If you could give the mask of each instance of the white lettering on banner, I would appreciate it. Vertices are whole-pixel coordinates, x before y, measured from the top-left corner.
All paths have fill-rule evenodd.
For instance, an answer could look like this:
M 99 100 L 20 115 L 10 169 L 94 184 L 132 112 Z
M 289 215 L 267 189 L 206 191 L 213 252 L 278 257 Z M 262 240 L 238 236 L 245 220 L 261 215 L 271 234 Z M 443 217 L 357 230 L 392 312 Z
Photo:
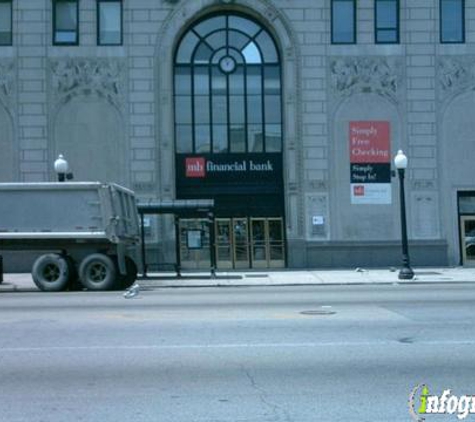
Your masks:
M 211 161 L 208 161 L 206 165 L 207 171 L 212 172 L 242 171 L 246 171 L 247 169 L 246 161 L 230 163 L 220 164 L 216 164 Z
M 249 164 L 245 159 L 241 162 L 227 163 L 215 163 L 211 161 L 207 161 L 206 166 L 207 172 L 244 172 L 248 171 L 257 172 L 274 172 L 273 164 L 268 160 L 264 163 L 257 163 L 249 159 Z
M 371 148 L 367 150 L 362 149 L 358 148 L 353 148 L 351 152 L 353 156 L 364 156 L 379 157 L 383 157 L 388 158 L 389 156 L 389 151 L 387 150 L 382 150 L 374 148 Z
M 356 127 L 352 127 L 351 132 L 356 135 L 360 135 L 373 136 L 377 135 L 377 130 L 372 124 L 371 127 L 369 129 Z
M 250 170 L 253 171 L 273 171 L 273 167 L 271 162 L 268 159 L 267 163 L 254 163 L 251 159 L 250 164 Z

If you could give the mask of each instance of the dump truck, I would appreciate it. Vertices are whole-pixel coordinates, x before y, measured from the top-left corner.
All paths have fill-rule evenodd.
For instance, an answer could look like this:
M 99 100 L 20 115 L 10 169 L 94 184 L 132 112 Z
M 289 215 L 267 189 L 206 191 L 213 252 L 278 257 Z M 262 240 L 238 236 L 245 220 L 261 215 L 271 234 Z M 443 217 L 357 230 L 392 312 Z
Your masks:
M 52 183 L 0 183 L 0 254 L 4 251 L 33 251 L 40 254 L 32 266 L 31 273 L 34 282 L 41 291 L 56 291 L 86 289 L 97 291 L 129 288 L 136 280 L 141 261 L 140 256 L 140 235 L 139 220 L 134 192 L 116 184 L 95 182 L 54 182 Z

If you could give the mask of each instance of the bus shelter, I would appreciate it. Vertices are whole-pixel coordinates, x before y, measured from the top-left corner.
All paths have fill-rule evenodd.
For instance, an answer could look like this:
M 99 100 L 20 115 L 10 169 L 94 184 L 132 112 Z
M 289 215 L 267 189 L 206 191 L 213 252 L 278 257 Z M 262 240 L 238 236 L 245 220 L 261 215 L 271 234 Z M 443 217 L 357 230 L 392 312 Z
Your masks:
M 209 267 L 212 278 L 215 276 L 216 266 L 215 240 L 214 207 L 214 199 L 195 199 L 193 200 L 158 200 L 140 201 L 137 206 L 140 218 L 141 230 L 141 239 L 143 276 L 147 277 L 147 266 L 144 215 L 157 215 L 170 214 L 174 216 L 176 258 L 175 269 L 178 277 L 180 277 L 182 268 L 180 248 L 180 241 L 181 237 L 180 228 L 180 219 L 204 219 L 206 222 L 210 240 L 209 249 Z M 198 230 L 192 230 L 190 229 L 185 231 L 185 238 L 187 243 L 190 248 L 200 248 L 202 243 L 202 233 Z

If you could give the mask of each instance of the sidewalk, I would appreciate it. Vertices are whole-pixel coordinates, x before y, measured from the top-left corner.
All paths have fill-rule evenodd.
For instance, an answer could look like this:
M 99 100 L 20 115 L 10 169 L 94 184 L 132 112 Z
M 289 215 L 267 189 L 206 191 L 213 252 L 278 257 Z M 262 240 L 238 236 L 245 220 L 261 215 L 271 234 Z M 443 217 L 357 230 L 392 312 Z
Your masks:
M 365 269 L 343 270 L 285 270 L 277 271 L 271 270 L 230 272 L 218 271 L 215 278 L 211 278 L 209 272 L 184 272 L 181 278 L 177 278 L 175 273 L 150 273 L 147 278 L 139 277 L 138 284 L 151 288 L 168 287 L 230 286 L 298 285 L 325 285 L 386 284 L 405 283 L 409 284 L 422 283 L 475 283 L 475 268 L 450 267 L 442 268 L 414 268 L 415 276 L 414 280 L 398 280 L 398 269 Z M 39 291 L 34 284 L 30 274 L 4 274 L 4 280 L 0 287 L 0 292 L 27 291 Z

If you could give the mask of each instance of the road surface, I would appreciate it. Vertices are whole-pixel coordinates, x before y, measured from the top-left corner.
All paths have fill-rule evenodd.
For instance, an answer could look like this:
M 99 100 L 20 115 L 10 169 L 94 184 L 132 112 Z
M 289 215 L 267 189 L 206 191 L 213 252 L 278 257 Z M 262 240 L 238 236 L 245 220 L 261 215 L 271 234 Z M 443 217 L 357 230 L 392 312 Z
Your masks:
M 408 401 L 411 391 L 422 382 L 428 385 L 431 393 L 439 395 L 448 387 L 458 396 L 475 394 L 475 285 L 460 284 L 426 285 L 324 286 L 155 289 L 142 290 L 134 299 L 125 299 L 120 292 L 26 293 L 0 293 L 0 420 L 11 422 L 116 421 L 191 422 L 225 422 L 410 421 Z M 427 421 L 458 420 L 456 415 L 441 416 L 427 415 Z

